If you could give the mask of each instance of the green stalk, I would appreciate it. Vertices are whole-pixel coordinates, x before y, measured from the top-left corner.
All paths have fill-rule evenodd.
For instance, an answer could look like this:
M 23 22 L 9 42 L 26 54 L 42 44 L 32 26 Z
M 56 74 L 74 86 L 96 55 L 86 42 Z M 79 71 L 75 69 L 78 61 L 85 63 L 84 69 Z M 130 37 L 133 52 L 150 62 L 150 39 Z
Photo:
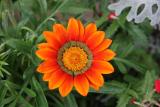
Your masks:
M 67 2 L 69 0 L 65 0 L 53 13 L 49 16 L 41 23 L 39 23 L 41 24 L 37 27 L 36 32 L 38 32 L 44 23 L 45 23 L 57 13 L 60 8 L 64 6 Z

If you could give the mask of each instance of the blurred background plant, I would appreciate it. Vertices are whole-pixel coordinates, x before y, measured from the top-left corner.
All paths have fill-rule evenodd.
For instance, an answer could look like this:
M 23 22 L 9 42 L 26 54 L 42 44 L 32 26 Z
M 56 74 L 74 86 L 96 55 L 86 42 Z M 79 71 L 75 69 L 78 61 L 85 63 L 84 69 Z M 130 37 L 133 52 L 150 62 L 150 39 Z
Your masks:
M 160 102 L 160 94 L 153 92 L 154 88 L 154 81 L 159 78 L 160 74 L 160 31 L 156 30 L 150 25 L 148 20 L 146 20 L 140 24 L 136 24 L 132 22 L 127 22 L 126 18 L 129 8 L 125 9 L 117 19 L 108 20 L 108 16 L 110 12 L 107 7 L 113 0 L 39 0 L 1 0 L 0 3 L 0 64 L 0 107 L 137 107 L 138 105 L 130 102 L 133 98 L 139 103 L 148 107 L 155 107 L 153 101 Z M 97 93 L 91 89 L 89 95 L 86 97 L 82 97 L 73 91 L 69 96 L 62 98 L 57 92 L 57 90 L 51 91 L 47 89 L 47 83 L 43 82 L 40 74 L 36 72 L 36 68 L 40 61 L 34 54 L 37 44 L 45 40 L 42 35 L 42 30 L 49 30 L 54 23 L 61 23 L 66 25 L 69 17 L 73 17 L 81 19 L 84 23 L 95 22 L 100 30 L 106 31 L 106 37 L 110 38 L 114 41 L 111 47 L 117 54 L 116 58 L 112 62 L 115 68 L 115 73 L 104 76 L 106 83 Z

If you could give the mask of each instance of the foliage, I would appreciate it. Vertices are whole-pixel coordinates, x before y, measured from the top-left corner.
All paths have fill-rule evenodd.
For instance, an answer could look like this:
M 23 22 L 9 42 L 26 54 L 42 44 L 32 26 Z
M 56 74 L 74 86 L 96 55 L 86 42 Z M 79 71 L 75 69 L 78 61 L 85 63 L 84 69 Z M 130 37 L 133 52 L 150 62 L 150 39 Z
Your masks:
M 127 12 L 125 11 L 119 16 L 117 20 L 110 21 L 106 18 L 110 11 L 106 9 L 109 4 L 108 0 L 100 0 L 102 1 L 90 0 L 0 0 L 0 23 L 1 21 L 0 30 L 0 78 L 0 107 L 90 107 L 135 107 L 130 102 L 130 98 L 135 98 L 140 102 L 149 101 L 153 101 L 153 99 L 160 100 L 160 94 L 152 93 L 154 86 L 154 80 L 157 79 L 160 74 L 159 61 L 159 50 L 152 54 L 150 47 L 151 43 L 150 38 L 155 30 L 150 25 L 148 21 L 145 22 L 138 25 L 131 22 L 126 21 Z M 48 90 L 47 84 L 43 82 L 41 74 L 36 72 L 36 68 L 40 61 L 34 54 L 37 44 L 43 41 L 42 31 L 51 28 L 52 24 L 57 23 L 61 23 L 65 24 L 70 16 L 81 19 L 85 23 L 94 22 L 97 24 L 98 28 L 105 31 L 107 35 L 107 37 L 112 39 L 113 43 L 111 47 L 117 54 L 116 58 L 112 62 L 114 65 L 116 72 L 110 75 L 105 75 L 105 85 L 97 92 L 91 89 L 89 95 L 86 97 L 79 96 L 74 90 L 68 97 L 62 98 L 57 92 L 57 90 L 52 91 Z M 101 12 L 103 15 L 99 15 Z
M 126 8 L 131 7 L 131 9 L 127 17 L 127 20 L 130 21 L 134 19 L 135 19 L 136 24 L 137 23 L 140 23 L 144 21 L 147 17 L 148 18 L 151 20 L 151 25 L 155 25 L 160 23 L 160 18 L 159 20 L 160 13 L 159 15 L 160 11 L 160 8 L 159 10 L 160 4 L 160 0 L 135 0 L 137 1 L 133 0 L 128 0 L 130 1 L 123 0 L 121 0 L 118 2 L 110 5 L 109 7 L 111 10 L 115 10 L 117 15 L 118 15 Z

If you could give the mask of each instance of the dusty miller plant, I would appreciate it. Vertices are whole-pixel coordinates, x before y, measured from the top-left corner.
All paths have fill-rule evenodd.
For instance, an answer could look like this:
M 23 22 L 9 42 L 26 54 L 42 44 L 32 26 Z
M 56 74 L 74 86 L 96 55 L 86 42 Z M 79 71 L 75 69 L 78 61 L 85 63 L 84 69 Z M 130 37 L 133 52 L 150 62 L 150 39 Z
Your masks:
M 116 3 L 111 4 L 108 8 L 111 10 L 114 10 L 117 15 L 120 15 L 122 11 L 126 8 L 131 7 L 131 8 L 127 16 L 127 20 L 130 21 L 132 21 L 134 19 L 136 23 L 140 23 L 144 21 L 147 17 L 151 22 L 151 25 L 155 25 L 160 23 L 160 0 L 121 0 Z

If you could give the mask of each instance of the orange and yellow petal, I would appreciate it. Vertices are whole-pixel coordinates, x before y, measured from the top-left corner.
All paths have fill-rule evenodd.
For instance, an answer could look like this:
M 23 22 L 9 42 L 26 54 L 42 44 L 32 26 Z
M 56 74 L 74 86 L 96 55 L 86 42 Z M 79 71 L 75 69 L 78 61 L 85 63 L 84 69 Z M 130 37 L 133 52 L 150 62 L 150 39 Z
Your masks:
M 91 82 L 89 82 L 90 86 L 91 87 L 95 90 L 98 91 L 100 87 L 96 85 Z
M 57 55 L 57 52 L 55 50 L 47 48 L 43 48 L 45 49 L 41 49 L 36 51 L 36 55 L 43 60 L 52 59 L 56 59 Z
M 65 80 L 64 81 L 60 86 L 59 89 L 59 93 L 60 91 L 61 96 L 65 97 L 66 96 L 71 92 L 72 88 L 73 88 L 74 80 L 73 76 L 69 75 L 67 75 Z
M 79 20 L 78 19 L 79 32 L 79 41 L 84 41 L 85 38 L 84 33 L 84 27 L 81 21 Z
M 59 65 L 57 64 L 56 60 L 47 60 L 43 62 L 37 67 L 37 71 L 41 73 L 46 73 L 53 72 L 55 70 L 60 69 Z
M 114 69 L 112 65 L 108 62 L 104 61 L 100 61 L 94 60 L 93 63 L 92 68 L 97 72 L 104 74 L 110 74 L 114 72 Z
M 95 54 L 102 51 L 106 49 L 111 45 L 112 41 L 111 39 L 104 39 L 102 43 L 96 48 L 93 50 L 94 55 Z
M 73 18 L 70 18 L 68 23 L 67 32 L 67 33 L 69 40 L 78 40 L 79 36 L 79 29 L 77 20 Z
M 60 47 L 60 43 L 58 41 L 58 36 L 60 36 L 56 33 L 48 31 L 44 31 L 43 34 L 46 40 L 54 49 L 58 50 Z
M 53 49 L 52 48 L 48 43 L 41 43 L 39 44 L 38 45 L 39 50 L 40 49 L 49 48 Z
M 81 74 L 74 77 L 74 85 L 76 89 L 82 96 L 86 96 L 88 94 L 89 88 L 89 84 L 88 80 L 84 74 Z
M 85 35 L 84 33 L 85 37 L 85 41 L 87 41 L 90 36 L 95 32 L 97 31 L 97 29 L 96 24 L 92 23 L 88 24 L 85 28 Z
M 51 79 L 53 72 L 48 72 L 50 73 L 46 73 L 44 74 L 42 79 L 44 80 L 42 81 L 49 81 Z
M 102 31 L 97 31 L 91 35 L 86 42 L 87 46 L 92 50 L 101 44 L 104 39 L 105 35 L 106 34 Z
M 54 24 L 53 27 L 53 33 L 54 31 L 57 35 L 58 33 L 57 38 L 57 39 L 62 46 L 66 41 L 67 39 L 67 32 L 63 25 L 61 24 Z
M 95 55 L 94 56 L 94 60 L 103 60 L 108 61 L 112 60 L 115 56 L 116 55 L 115 52 L 114 52 L 111 50 L 109 49 L 107 49 L 103 51 L 98 53 Z
M 87 71 L 86 70 L 85 74 L 89 80 L 90 81 L 93 83 L 95 83 L 95 85 L 100 86 L 102 86 L 104 84 L 104 80 L 102 75 L 100 74 L 102 73 L 99 73 L 93 69 L 91 69 Z
M 51 79 L 49 81 L 49 89 L 54 89 L 59 87 L 64 81 L 66 79 L 67 75 L 66 73 L 59 69 L 60 70 L 58 70 L 54 72 L 53 73 Z

